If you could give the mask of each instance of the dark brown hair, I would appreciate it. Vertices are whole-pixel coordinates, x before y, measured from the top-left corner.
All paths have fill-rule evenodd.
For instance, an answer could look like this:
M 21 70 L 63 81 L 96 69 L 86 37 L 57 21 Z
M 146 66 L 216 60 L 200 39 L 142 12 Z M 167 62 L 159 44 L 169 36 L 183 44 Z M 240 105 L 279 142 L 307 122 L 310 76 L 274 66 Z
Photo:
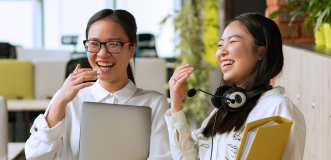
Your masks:
M 263 16 L 257 13 L 245 13 L 238 16 L 233 20 L 228 23 L 229 24 L 235 21 L 238 21 L 245 26 L 245 30 L 254 38 L 254 45 L 253 49 L 259 46 L 265 46 L 265 51 L 264 55 L 258 63 L 248 79 L 246 85 L 245 90 L 248 91 L 253 89 L 258 86 L 265 84 L 269 84 L 271 79 L 278 75 L 281 71 L 283 67 L 284 61 L 283 53 L 282 48 L 282 41 L 280 32 L 278 27 L 275 22 L 270 19 Z M 229 132 L 233 130 L 238 131 L 244 124 L 250 112 L 252 111 L 261 95 L 259 95 L 250 99 L 242 110 L 237 112 L 228 112 L 221 108 L 217 113 L 217 118 L 215 126 L 215 132 L 220 134 Z M 207 125 L 204 129 L 203 134 L 206 138 L 212 136 L 212 132 L 216 114 L 214 114 L 209 121 Z M 234 87 L 235 87 L 235 84 L 225 81 L 223 77 L 220 86 L 228 85 Z
M 137 27 L 135 19 L 133 15 L 127 11 L 123 10 L 104 9 L 94 14 L 89 20 L 86 29 L 86 39 L 88 39 L 88 33 L 91 26 L 96 22 L 100 20 L 109 20 L 114 21 L 120 24 L 123 28 L 130 41 L 132 46 L 137 43 Z M 132 70 L 130 63 L 129 63 L 127 67 L 127 74 L 129 79 L 134 83 L 136 83 L 135 82 Z

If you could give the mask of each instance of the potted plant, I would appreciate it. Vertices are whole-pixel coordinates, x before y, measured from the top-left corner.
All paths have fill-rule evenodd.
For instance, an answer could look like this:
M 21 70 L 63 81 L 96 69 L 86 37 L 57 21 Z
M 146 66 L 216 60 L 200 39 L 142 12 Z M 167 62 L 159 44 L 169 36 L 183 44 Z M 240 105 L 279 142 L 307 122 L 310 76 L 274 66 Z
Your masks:
M 217 0 L 190 0 L 182 6 L 181 10 L 177 10 L 174 14 L 170 14 L 163 19 L 160 23 L 161 26 L 167 21 L 172 18 L 175 31 L 178 36 L 175 41 L 176 46 L 175 49 L 180 51 L 180 55 L 177 57 L 178 61 L 174 64 L 173 68 L 176 69 L 178 66 L 189 63 L 191 67 L 194 67 L 194 71 L 185 81 L 186 86 L 186 90 L 193 88 L 198 88 L 204 90 L 208 90 L 209 86 L 208 83 L 209 73 L 215 68 L 207 62 L 204 58 L 206 54 L 206 46 L 204 40 L 204 30 L 206 29 L 207 25 L 218 28 L 217 19 L 215 25 L 215 19 L 209 18 L 203 15 L 205 8 L 217 10 Z M 184 98 L 183 103 L 183 109 L 189 121 L 197 124 L 203 120 L 208 110 L 209 104 L 206 98 L 206 94 L 198 94 L 191 98 Z M 213 58 L 215 61 L 214 55 L 216 51 L 219 36 L 215 35 L 216 36 L 214 41 L 212 41 L 215 47 L 213 54 Z
M 273 19 L 278 15 L 282 13 L 290 13 L 291 18 L 289 22 L 290 26 L 295 19 L 295 18 L 300 15 L 305 17 L 304 22 L 303 20 L 303 25 L 307 33 L 308 33 L 309 27 L 310 27 L 310 23 L 313 23 L 314 27 L 315 44 L 320 45 L 327 45 L 327 47 L 331 48 L 331 30 L 330 32 L 331 18 L 330 14 L 331 8 L 331 1 L 329 0 L 292 0 L 289 4 L 287 0 L 287 5 L 285 9 L 278 11 L 273 12 L 270 16 L 270 19 Z M 327 29 L 328 35 L 329 36 L 325 36 L 325 29 Z

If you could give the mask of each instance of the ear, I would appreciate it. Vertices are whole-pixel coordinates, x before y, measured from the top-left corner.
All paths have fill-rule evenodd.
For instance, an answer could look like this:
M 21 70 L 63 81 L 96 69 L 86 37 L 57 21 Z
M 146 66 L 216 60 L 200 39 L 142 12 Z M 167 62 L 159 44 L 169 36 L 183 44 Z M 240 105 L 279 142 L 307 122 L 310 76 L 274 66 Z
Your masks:
M 265 46 L 258 46 L 258 54 L 257 52 L 258 56 L 258 60 L 261 60 L 263 57 L 265 53 Z
M 130 46 L 130 57 L 133 58 L 137 47 L 137 45 L 135 42 L 133 46 Z

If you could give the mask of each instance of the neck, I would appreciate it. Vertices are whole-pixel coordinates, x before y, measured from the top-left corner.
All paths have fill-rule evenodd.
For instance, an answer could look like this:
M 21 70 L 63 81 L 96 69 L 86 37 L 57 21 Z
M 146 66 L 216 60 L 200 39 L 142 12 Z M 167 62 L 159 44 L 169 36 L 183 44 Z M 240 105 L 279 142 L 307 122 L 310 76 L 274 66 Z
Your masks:
M 113 82 L 103 81 L 105 80 L 99 80 L 100 85 L 105 89 L 110 92 L 113 93 L 114 93 L 118 91 L 124 87 L 128 82 L 128 78 L 125 79 L 125 80 Z

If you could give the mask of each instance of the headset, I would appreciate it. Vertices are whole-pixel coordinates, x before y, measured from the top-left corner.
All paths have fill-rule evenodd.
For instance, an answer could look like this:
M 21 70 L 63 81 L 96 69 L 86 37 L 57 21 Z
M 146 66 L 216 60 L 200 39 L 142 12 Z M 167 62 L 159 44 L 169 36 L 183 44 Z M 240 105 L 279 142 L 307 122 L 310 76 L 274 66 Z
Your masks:
M 269 82 L 267 83 L 259 86 L 249 91 L 245 91 L 244 89 L 239 87 L 223 86 L 216 88 L 212 94 L 209 93 L 200 89 L 196 89 L 192 88 L 193 89 L 188 90 L 187 94 L 189 97 L 193 97 L 196 93 L 196 91 L 201 91 L 212 96 L 211 99 L 212 104 L 218 109 L 215 117 L 212 133 L 212 137 L 211 154 L 210 159 L 212 159 L 213 143 L 214 130 L 216 122 L 218 110 L 221 108 L 225 109 L 226 111 L 233 112 L 237 112 L 243 109 L 245 105 L 251 98 L 263 93 L 264 92 L 272 88 L 269 84 L 271 83 Z
M 242 110 L 245 105 L 251 98 L 263 93 L 264 92 L 270 89 L 269 83 L 265 83 L 267 84 L 261 85 L 249 91 L 245 91 L 244 89 L 239 87 L 223 86 L 219 87 L 214 90 L 213 94 L 211 94 L 200 89 L 196 89 L 192 88 L 193 89 L 188 90 L 187 94 L 189 97 L 193 97 L 196 93 L 196 91 L 201 91 L 212 96 L 211 101 L 214 106 L 219 109 L 222 108 L 230 112 L 237 112 L 241 110 Z

